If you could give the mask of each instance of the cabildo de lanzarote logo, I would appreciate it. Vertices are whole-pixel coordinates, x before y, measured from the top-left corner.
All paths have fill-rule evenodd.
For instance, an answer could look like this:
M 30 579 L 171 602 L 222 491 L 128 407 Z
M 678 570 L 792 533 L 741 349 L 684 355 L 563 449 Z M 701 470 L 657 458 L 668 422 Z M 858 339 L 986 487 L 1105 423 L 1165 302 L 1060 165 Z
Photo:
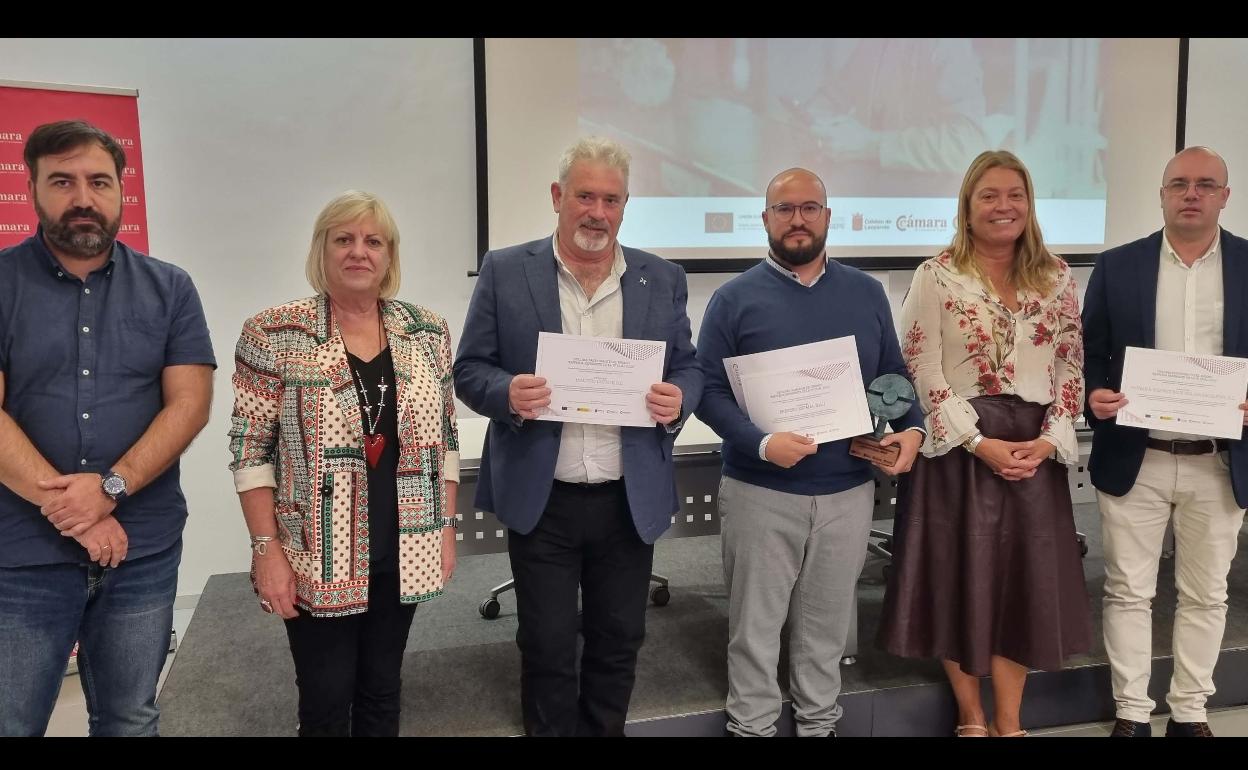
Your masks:
M 891 223 L 886 219 L 867 217 L 856 211 L 852 216 L 852 230 L 856 231 L 873 230 L 886 230 L 891 227 Z

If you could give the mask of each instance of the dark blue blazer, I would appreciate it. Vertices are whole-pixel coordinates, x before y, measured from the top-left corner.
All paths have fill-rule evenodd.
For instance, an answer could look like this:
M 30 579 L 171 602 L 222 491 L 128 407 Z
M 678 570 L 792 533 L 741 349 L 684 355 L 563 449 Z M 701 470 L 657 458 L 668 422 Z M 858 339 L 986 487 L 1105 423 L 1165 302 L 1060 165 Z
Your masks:
M 1147 237 L 1104 252 L 1098 258 L 1085 295 L 1082 318 L 1085 347 L 1085 370 L 1086 394 L 1098 388 L 1120 389 L 1125 347 L 1155 348 L 1156 301 L 1162 236 L 1161 230 Z M 1089 408 L 1084 412 L 1095 432 L 1089 469 L 1094 487 L 1116 497 L 1126 494 L 1134 484 L 1146 450 L 1147 430 L 1117 425 L 1116 420 L 1098 421 Z M 1224 340 L 1222 355 L 1248 358 L 1248 313 L 1244 312 L 1248 295 L 1248 241 L 1221 230 L 1221 238 L 1224 290 Z M 1248 449 L 1241 438 L 1230 442 L 1231 480 L 1238 506 L 1248 508 Z
M 550 494 L 563 423 L 533 420 L 518 425 L 509 408 L 508 387 L 515 374 L 534 372 L 539 331 L 562 333 L 555 257 L 551 237 L 486 253 L 471 301 L 454 365 L 456 394 L 468 407 L 491 420 L 483 448 L 475 505 L 494 513 L 507 528 L 526 535 L 536 527 Z M 621 278 L 624 338 L 666 341 L 664 381 L 677 385 L 683 393 L 682 420 L 697 408 L 704 381 L 696 361 L 687 309 L 687 280 L 682 268 L 654 255 L 631 248 L 623 248 L 626 270 Z M 679 505 L 671 456 L 675 435 L 660 425 L 651 428 L 623 427 L 620 433 L 623 476 L 635 528 L 643 541 L 651 544 L 666 530 Z

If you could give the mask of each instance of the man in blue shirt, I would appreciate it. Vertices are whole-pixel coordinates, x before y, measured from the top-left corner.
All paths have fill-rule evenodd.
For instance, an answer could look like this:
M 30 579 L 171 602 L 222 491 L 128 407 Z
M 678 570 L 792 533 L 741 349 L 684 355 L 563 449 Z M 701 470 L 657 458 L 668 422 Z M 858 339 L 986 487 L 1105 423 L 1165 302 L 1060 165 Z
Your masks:
M 167 654 L 186 506 L 179 484 L 178 458 L 207 421 L 215 363 L 200 300 L 186 272 L 135 251 L 114 239 L 121 225 L 123 151 L 107 133 L 82 121 L 60 121 L 35 128 L 25 148 L 28 184 L 40 223 L 36 235 L 0 254 L 0 522 L 0 735 L 41 735 L 46 729 L 75 640 L 91 735 L 153 735 L 157 733 L 156 684 Z
M 846 644 L 858 577 L 864 563 L 874 499 L 873 470 L 868 462 L 849 455 L 849 439 L 816 445 L 808 437 L 789 432 L 766 434 L 748 419 L 733 397 L 722 359 L 853 335 L 864 383 L 888 372 L 907 376 L 885 292 L 879 283 L 863 273 L 828 259 L 824 249 L 830 216 L 823 181 L 805 169 L 792 169 L 779 173 L 768 185 L 763 217 L 771 247 L 767 259 L 720 287 L 710 299 L 700 331 L 696 353 L 705 378 L 704 395 L 695 414 L 722 438 L 723 473 L 719 493 L 725 579 L 729 594 L 728 731 L 739 736 L 773 736 L 782 705 L 777 673 L 781 627 L 788 621 L 790 632 L 790 690 L 798 736 L 835 736 L 840 686 L 839 662 Z M 884 470 L 893 474 L 909 471 L 922 441 L 922 415 L 917 401 L 881 443 L 901 445 L 900 457 Z

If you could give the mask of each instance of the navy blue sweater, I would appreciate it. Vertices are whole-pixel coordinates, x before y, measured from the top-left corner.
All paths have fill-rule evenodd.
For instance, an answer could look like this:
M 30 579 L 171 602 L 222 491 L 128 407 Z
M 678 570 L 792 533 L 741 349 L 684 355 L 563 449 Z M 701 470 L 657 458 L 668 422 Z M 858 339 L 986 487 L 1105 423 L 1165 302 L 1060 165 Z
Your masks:
M 705 378 L 705 390 L 695 414 L 722 438 L 723 473 L 728 477 L 774 490 L 803 495 L 828 495 L 850 489 L 872 478 L 871 464 L 848 454 L 849 439 L 821 444 L 818 451 L 787 470 L 759 458 L 758 447 L 765 433 L 747 419 L 732 394 L 723 363 L 725 357 L 755 353 L 851 335 L 855 338 L 864 385 L 886 372 L 909 377 L 899 346 L 887 298 L 881 284 L 861 271 L 829 259 L 826 273 L 809 288 L 762 262 L 721 286 L 711 298 L 700 329 L 696 353 Z M 890 423 L 895 431 L 922 425 L 922 412 L 917 400 L 907 415 Z

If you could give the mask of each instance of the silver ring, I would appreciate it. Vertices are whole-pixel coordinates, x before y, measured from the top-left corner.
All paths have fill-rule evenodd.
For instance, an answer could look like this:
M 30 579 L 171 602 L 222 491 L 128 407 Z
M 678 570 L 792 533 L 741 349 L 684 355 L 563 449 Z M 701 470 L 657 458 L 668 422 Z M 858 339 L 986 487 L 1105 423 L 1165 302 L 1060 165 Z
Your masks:
M 101 549 L 111 549 L 111 545 L 105 545 L 101 547 L 103 548 Z

